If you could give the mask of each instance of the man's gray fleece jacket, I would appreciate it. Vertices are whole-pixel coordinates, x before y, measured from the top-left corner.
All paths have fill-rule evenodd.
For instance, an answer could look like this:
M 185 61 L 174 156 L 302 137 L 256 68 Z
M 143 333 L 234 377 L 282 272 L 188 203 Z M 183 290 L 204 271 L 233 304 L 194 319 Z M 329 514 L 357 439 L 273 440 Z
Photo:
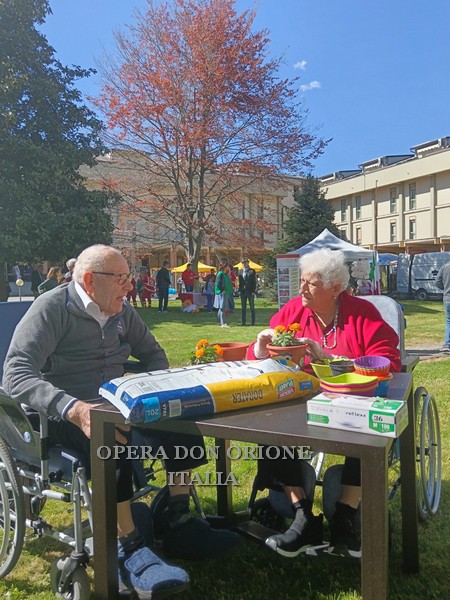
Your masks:
M 75 285 L 71 282 L 39 296 L 33 303 L 15 330 L 4 364 L 3 387 L 10 397 L 35 409 L 54 416 L 61 416 L 65 406 L 74 398 L 85 400 L 99 398 L 99 387 L 106 381 L 123 375 L 123 365 L 130 355 L 140 360 L 148 370 L 163 369 L 169 367 L 166 355 L 135 310 L 126 303 L 120 313 L 109 318 L 103 330 L 95 319 L 86 313 L 82 301 L 76 292 Z

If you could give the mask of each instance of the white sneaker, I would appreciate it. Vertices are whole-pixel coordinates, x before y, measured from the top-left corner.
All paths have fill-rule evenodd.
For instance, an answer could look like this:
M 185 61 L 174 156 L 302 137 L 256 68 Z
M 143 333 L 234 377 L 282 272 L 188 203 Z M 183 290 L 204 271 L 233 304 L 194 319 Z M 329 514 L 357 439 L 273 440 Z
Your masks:
M 229 325 L 225 323 L 220 326 L 224 328 L 229 328 Z

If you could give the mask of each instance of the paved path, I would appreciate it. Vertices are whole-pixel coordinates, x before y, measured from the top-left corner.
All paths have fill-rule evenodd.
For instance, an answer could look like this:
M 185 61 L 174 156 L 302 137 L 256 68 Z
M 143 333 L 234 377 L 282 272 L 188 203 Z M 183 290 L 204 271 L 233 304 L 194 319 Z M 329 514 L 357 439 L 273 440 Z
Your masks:
M 421 360 L 426 360 L 439 358 L 444 359 L 450 358 L 450 351 L 440 351 L 441 346 L 439 345 L 434 346 L 427 346 L 419 348 L 406 348 L 406 352 L 408 355 L 419 356 Z

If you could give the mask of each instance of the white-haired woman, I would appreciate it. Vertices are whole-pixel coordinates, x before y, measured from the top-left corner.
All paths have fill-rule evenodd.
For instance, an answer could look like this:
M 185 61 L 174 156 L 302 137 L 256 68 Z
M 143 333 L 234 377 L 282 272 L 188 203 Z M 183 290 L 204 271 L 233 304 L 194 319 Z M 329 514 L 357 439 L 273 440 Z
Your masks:
M 401 371 L 401 361 L 398 346 L 398 337 L 394 330 L 384 322 L 378 310 L 371 304 L 348 293 L 349 271 L 342 252 L 321 249 L 304 255 L 300 260 L 300 295 L 287 303 L 270 321 L 270 328 L 260 332 L 255 343 L 249 349 L 248 358 L 266 358 L 269 354 L 266 347 L 271 341 L 274 327 L 281 325 L 286 327 L 293 323 L 300 323 L 301 329 L 297 334 L 308 346 L 304 370 L 311 370 L 310 362 L 338 356 L 353 358 L 365 355 L 385 356 L 391 360 L 391 371 Z M 311 546 L 322 542 L 322 518 L 313 516 L 311 500 L 307 499 L 303 486 L 302 473 L 296 460 L 264 460 L 258 461 L 258 481 L 260 489 L 275 487 L 275 482 L 281 485 L 293 505 L 295 517 L 293 523 L 285 533 L 269 537 L 265 543 L 283 556 L 294 557 Z M 360 544 L 355 531 L 354 520 L 360 501 L 360 460 L 346 457 L 341 483 L 341 495 L 330 523 L 330 552 L 360 557 Z

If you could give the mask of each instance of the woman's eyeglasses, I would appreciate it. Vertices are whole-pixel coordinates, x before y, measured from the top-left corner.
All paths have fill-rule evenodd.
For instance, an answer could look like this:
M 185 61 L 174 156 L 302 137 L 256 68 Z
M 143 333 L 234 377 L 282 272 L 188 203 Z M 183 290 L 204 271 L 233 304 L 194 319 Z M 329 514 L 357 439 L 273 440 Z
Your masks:
M 97 274 L 116 277 L 117 278 L 117 282 L 119 285 L 123 285 L 128 282 L 130 281 L 133 276 L 133 273 L 122 273 L 122 274 L 111 272 L 102 272 L 94 271 L 91 273 L 96 274 Z

